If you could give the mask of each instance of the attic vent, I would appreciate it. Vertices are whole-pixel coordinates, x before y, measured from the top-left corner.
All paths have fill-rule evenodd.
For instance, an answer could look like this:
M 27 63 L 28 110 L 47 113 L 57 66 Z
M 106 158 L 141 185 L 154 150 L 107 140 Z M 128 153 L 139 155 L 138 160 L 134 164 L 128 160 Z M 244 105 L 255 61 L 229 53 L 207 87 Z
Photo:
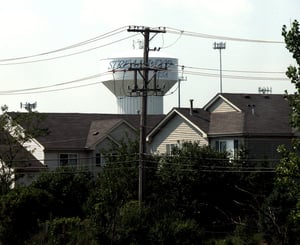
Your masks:
M 245 95 L 244 98 L 249 99 L 250 97 L 250 95 Z
M 99 133 L 100 132 L 96 131 L 94 132 L 93 133 L 94 137 L 95 136 L 99 134 Z
M 268 95 L 264 95 L 265 100 L 266 99 L 269 99 L 271 97 Z

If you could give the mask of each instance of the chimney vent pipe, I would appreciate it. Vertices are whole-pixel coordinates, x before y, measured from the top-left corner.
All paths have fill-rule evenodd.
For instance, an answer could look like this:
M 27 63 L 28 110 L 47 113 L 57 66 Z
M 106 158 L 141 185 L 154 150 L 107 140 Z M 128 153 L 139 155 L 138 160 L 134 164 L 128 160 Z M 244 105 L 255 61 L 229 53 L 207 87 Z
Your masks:
M 193 113 L 193 99 L 190 99 L 190 114 L 192 117 Z

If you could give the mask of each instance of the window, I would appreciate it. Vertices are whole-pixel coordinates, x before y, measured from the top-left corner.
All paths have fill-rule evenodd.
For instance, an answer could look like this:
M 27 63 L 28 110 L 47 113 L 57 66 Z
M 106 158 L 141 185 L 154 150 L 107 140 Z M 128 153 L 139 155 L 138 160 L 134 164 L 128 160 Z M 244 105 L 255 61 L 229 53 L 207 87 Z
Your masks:
M 95 160 L 96 162 L 96 166 L 101 166 L 101 154 L 100 153 L 96 153 Z
M 63 153 L 59 155 L 59 160 L 60 166 L 73 166 L 73 167 L 77 166 L 77 161 L 78 157 L 77 154 L 71 153 Z
M 235 159 L 237 159 L 239 156 L 239 141 L 238 140 L 234 140 L 234 154 L 233 154 Z
M 200 141 L 193 141 L 193 142 L 190 140 L 186 140 L 182 139 L 184 140 L 177 140 L 177 143 L 167 144 L 166 145 L 166 154 L 171 155 L 169 154 L 173 154 L 174 148 L 176 147 L 180 149 L 181 149 L 190 145 L 190 144 L 197 143 L 195 144 L 200 144 Z
M 96 153 L 95 156 L 95 166 L 99 167 L 102 166 L 107 163 L 111 162 L 116 161 L 116 159 L 117 153 L 112 153 L 106 154 Z
M 217 151 L 222 152 L 226 152 L 227 150 L 227 141 L 225 140 L 218 140 L 217 139 L 216 144 L 215 146 Z
M 97 167 L 99 167 L 107 162 L 106 161 L 106 160 L 104 155 L 99 153 L 96 153 L 95 158 L 95 163 Z
M 166 154 L 171 155 L 174 148 L 178 146 L 178 144 L 166 144 Z
M 228 152 L 233 155 L 232 156 L 232 157 L 237 158 L 238 156 L 239 145 L 239 141 L 238 140 L 228 139 L 226 140 L 216 140 L 215 143 L 215 149 L 220 152 Z

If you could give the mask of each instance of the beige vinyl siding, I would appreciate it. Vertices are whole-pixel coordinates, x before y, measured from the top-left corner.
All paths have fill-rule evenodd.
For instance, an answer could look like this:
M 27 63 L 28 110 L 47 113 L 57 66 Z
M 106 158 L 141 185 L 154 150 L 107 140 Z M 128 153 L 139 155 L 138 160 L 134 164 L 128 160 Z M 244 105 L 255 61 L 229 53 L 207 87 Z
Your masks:
M 229 104 L 223 100 L 219 98 L 209 109 L 209 112 L 213 113 L 220 112 L 234 112 L 237 110 L 234 108 Z
M 207 138 L 204 138 L 200 131 L 185 121 L 179 116 L 176 116 L 163 128 L 159 132 L 152 140 L 150 145 L 150 149 L 151 153 L 165 154 L 166 150 L 167 144 L 176 144 L 183 141 L 197 142 L 201 145 L 207 145 L 208 143 Z

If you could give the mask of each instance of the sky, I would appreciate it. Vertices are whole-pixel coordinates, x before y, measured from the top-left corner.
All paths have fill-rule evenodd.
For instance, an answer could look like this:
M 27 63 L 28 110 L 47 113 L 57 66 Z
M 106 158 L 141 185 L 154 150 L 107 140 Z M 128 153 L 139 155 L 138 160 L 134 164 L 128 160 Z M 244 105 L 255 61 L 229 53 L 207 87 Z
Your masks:
M 0 94 L 0 105 L 7 105 L 10 111 L 25 111 L 20 108 L 20 103 L 37 103 L 37 111 L 42 112 L 117 113 L 117 104 L 115 96 L 102 84 L 100 62 L 105 59 L 132 50 L 134 40 L 143 39 L 143 35 L 126 32 L 128 26 L 166 27 L 167 32 L 153 37 L 149 47 L 160 47 L 162 53 L 178 58 L 179 72 L 181 77 L 181 66 L 185 66 L 182 73 L 186 80 L 181 82 L 180 97 L 182 107 L 188 107 L 190 98 L 194 100 L 194 107 L 202 107 L 220 91 L 219 65 L 219 51 L 213 49 L 213 42 L 226 42 L 226 49 L 222 50 L 222 91 L 228 93 L 257 93 L 259 87 L 271 88 L 273 94 L 281 94 L 286 90 L 291 94 L 295 88 L 286 77 L 285 72 L 288 66 L 295 64 L 290 53 L 286 50 L 281 31 L 283 25 L 290 26 L 293 20 L 299 18 L 300 5 L 298 0 L 183 0 L 117 0 L 111 1 L 89 0 L 53 0 L 49 1 L 27 0 L 0 0 L 0 77 L 1 81 Z M 178 91 L 176 83 L 164 98 L 164 113 L 168 113 L 173 107 L 178 107 Z M 90 80 L 79 80 L 90 76 Z

